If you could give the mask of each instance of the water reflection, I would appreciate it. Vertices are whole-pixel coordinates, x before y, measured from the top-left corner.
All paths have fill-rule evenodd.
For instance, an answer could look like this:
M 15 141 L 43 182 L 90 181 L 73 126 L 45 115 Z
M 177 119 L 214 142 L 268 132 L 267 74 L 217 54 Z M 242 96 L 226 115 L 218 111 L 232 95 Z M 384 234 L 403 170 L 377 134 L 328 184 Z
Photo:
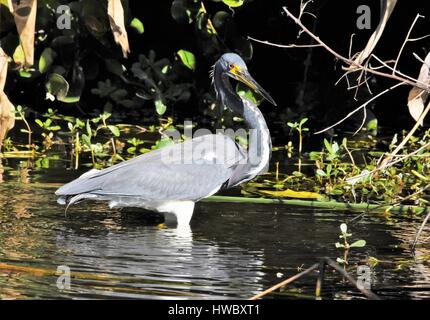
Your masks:
M 94 266 L 97 266 L 97 272 L 121 277 L 122 292 L 108 292 L 108 288 L 98 289 L 89 288 L 83 283 L 79 283 L 75 289 L 77 294 L 125 296 L 134 296 L 131 292 L 124 292 L 126 288 L 138 288 L 145 289 L 141 292 L 144 296 L 146 291 L 156 291 L 158 295 L 168 297 L 174 295 L 199 296 L 206 295 L 214 297 L 220 297 L 239 294 L 237 289 L 229 290 L 227 283 L 234 287 L 238 284 L 243 284 L 243 293 L 253 292 L 260 289 L 258 282 L 243 283 L 244 277 L 257 280 L 261 278 L 262 254 L 248 253 L 240 248 L 231 248 L 227 251 L 223 251 L 218 244 L 199 238 L 195 239 L 190 227 L 178 228 L 160 228 L 156 226 L 142 226 L 126 227 L 122 226 L 121 231 L 111 230 L 102 237 L 88 237 L 87 232 L 82 232 L 67 228 L 57 236 L 56 245 L 69 253 L 61 262 L 80 272 L 94 272 Z M 78 256 L 80 261 L 75 262 Z
M 57 205 L 53 193 L 59 184 L 45 182 L 52 179 L 40 172 L 34 172 L 30 183 L 17 183 L 14 175 L 7 175 L 6 183 L 0 184 L 0 298 L 98 298 L 105 297 L 140 298 L 184 298 L 246 298 L 280 281 L 277 274 L 292 275 L 302 268 L 314 263 L 323 255 L 335 258 L 342 254 L 334 247 L 339 231 L 339 224 L 355 215 L 340 212 L 307 210 L 281 206 L 200 203 L 196 208 L 196 213 L 191 226 L 180 229 L 164 227 L 144 220 L 140 213 L 111 211 L 101 203 L 84 203 L 73 208 L 65 218 L 63 208 Z M 414 261 L 408 249 L 407 239 L 413 238 L 416 224 L 407 221 L 388 224 L 383 217 L 365 217 L 350 226 L 355 237 L 365 239 L 368 244 L 365 248 L 351 253 L 351 267 L 365 263 L 371 255 L 382 261 L 374 268 L 375 290 L 386 297 L 429 298 L 428 283 L 429 279 L 428 248 L 421 246 L 416 254 L 422 258 Z M 324 291 L 325 297 L 346 299 L 360 297 L 359 293 L 347 286 L 333 274 L 328 274 Z M 277 293 L 276 297 L 290 298 L 313 294 L 316 279 L 311 277 L 290 286 L 283 292 Z M 70 290 L 58 291 L 55 270 L 62 265 L 70 266 L 73 276 Z M 22 271 L 12 270 L 13 266 L 25 267 Z

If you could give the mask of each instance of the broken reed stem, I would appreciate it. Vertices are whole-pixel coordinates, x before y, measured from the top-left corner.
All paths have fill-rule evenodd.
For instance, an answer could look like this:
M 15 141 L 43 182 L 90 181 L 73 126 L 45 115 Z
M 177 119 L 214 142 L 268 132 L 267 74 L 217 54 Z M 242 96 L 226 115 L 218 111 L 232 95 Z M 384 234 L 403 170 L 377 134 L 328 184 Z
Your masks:
M 356 280 L 348 273 L 341 267 L 331 259 L 329 258 L 325 258 L 325 263 L 334 269 L 338 272 L 344 277 L 354 286 L 364 295 L 369 299 L 374 300 L 380 300 L 382 299 L 371 291 L 366 289 L 361 286 L 359 286 Z
M 331 267 L 340 274 L 346 279 L 354 286 L 367 298 L 373 300 L 380 300 L 382 299 L 371 291 L 359 285 L 355 279 L 347 272 L 335 262 L 331 258 L 325 257 L 320 262 L 313 265 L 307 269 L 277 284 L 248 299 L 251 300 L 256 300 L 265 296 L 271 293 L 276 290 L 281 288 L 287 285 L 308 274 L 317 269 L 319 269 L 319 275 L 317 280 L 316 291 L 316 297 L 319 298 L 321 294 L 322 285 L 325 273 L 325 266 L 327 265 Z
M 256 300 L 288 284 L 293 282 L 298 279 L 306 275 L 315 270 L 319 267 L 319 263 L 313 265 L 307 269 L 291 277 L 264 291 L 248 299 L 251 300 Z
M 419 229 L 416 235 L 413 243 L 410 250 L 415 251 L 416 246 L 418 242 L 420 236 L 425 226 L 430 218 L 430 212 L 428 212 Z
M 316 285 L 315 294 L 315 295 L 318 300 L 321 296 L 322 286 L 325 274 L 325 270 L 326 264 L 324 260 L 321 260 L 320 264 L 319 265 L 319 274 Z

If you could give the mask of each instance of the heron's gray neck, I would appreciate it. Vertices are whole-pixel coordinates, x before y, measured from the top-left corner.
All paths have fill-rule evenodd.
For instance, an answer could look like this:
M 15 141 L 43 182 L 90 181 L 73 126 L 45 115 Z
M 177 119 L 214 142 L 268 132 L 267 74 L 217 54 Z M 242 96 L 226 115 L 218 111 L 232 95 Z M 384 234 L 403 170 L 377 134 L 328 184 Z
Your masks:
M 232 87 L 227 75 L 222 71 L 222 67 L 217 64 L 214 67 L 213 80 L 217 96 L 225 106 L 240 114 L 244 119 L 249 129 L 248 158 L 247 170 L 249 176 L 248 180 L 265 171 L 268 167 L 271 154 L 271 146 L 272 148 L 270 133 L 263 115 L 256 105 L 253 104 L 250 100 L 239 97 Z
M 250 168 L 252 177 L 262 173 L 268 169 L 272 146 L 270 133 L 263 115 L 256 105 L 248 100 L 243 99 L 244 109 L 243 117 L 249 129 L 249 134 L 248 153 Z

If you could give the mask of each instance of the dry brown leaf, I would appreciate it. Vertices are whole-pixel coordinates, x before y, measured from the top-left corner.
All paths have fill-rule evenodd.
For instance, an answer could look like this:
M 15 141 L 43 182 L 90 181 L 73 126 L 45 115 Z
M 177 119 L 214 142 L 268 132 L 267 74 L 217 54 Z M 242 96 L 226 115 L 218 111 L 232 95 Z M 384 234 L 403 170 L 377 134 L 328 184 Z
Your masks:
M 20 41 L 24 51 L 25 55 L 25 66 L 32 66 L 34 63 L 34 41 L 35 27 L 37 7 L 37 0 L 21 0 L 19 1 L 12 1 L 14 18 L 18 33 L 20 37 Z
M 0 148 L 3 141 L 8 131 L 14 127 L 15 121 L 14 111 L 14 107 L 3 90 L 5 85 L 7 73 L 8 65 L 7 57 L 3 50 L 0 47 Z
M 8 65 L 7 56 L 4 52 L 0 46 L 0 92 L 3 92 L 5 85 L 6 81 L 7 69 Z
M 108 0 L 108 15 L 110 24 L 114 37 L 116 43 L 120 45 L 122 49 L 123 55 L 126 59 L 128 53 L 130 52 L 127 31 L 126 33 L 124 18 L 124 10 L 122 5 L 121 0 Z
M 424 110 L 425 105 L 424 105 L 429 95 L 430 94 L 426 91 L 415 87 L 410 90 L 408 97 L 408 108 L 411 115 L 417 122 L 419 118 Z M 422 64 L 418 78 L 418 81 L 425 84 L 430 85 L 430 51 L 426 57 L 423 64 Z M 422 121 L 420 121 L 419 125 L 423 125 Z
M 377 27 L 374 32 L 369 39 L 366 46 L 363 51 L 361 51 L 355 59 L 354 62 L 361 65 L 370 55 L 373 51 L 377 44 L 384 30 L 388 20 L 398 0 L 381 0 L 381 15 L 379 23 Z

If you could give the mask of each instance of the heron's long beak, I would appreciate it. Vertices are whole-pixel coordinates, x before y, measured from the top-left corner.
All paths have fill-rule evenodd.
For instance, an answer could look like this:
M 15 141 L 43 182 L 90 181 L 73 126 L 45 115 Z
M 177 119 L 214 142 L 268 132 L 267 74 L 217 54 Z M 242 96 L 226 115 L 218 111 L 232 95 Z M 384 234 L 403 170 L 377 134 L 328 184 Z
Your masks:
M 235 77 L 238 81 L 240 81 L 246 85 L 259 94 L 275 106 L 277 106 L 276 102 L 274 100 L 269 94 L 269 93 L 260 86 L 252 77 L 247 70 L 240 70 L 236 69 L 232 71 Z

